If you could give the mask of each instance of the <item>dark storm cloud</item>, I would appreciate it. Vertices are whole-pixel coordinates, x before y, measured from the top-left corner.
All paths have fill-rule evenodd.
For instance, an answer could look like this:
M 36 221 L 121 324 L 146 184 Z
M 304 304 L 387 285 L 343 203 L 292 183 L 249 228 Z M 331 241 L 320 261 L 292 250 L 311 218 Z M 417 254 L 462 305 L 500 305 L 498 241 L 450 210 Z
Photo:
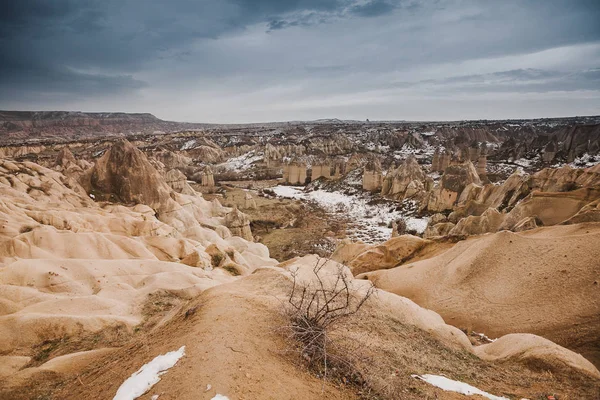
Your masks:
M 353 14 L 364 17 L 374 17 L 379 16 L 390 13 L 396 6 L 387 1 L 381 0 L 372 0 L 367 3 L 353 6 L 350 10 Z
M 86 1 L 78 0 L 18 0 L 2 4 L 0 11 L 0 50 L 9 60 L 0 65 L 0 87 L 5 93 L 11 89 L 18 90 L 22 82 L 27 82 L 32 70 L 36 73 L 31 78 L 43 91 L 55 86 L 56 82 L 70 82 L 63 90 L 88 89 L 90 81 L 106 82 L 108 88 L 118 89 L 119 85 L 128 82 L 122 89 L 131 89 L 131 84 L 142 86 L 141 82 L 123 80 L 123 75 L 141 70 L 145 63 L 191 53 L 185 48 L 198 39 L 216 39 L 229 32 L 241 31 L 250 24 L 268 22 L 270 30 L 322 22 L 329 15 L 338 15 L 352 1 L 346 0 L 181 0 L 148 2 L 144 0 L 121 1 L 111 0 Z M 80 85 L 72 80 L 82 80 Z M 57 75 L 66 79 L 54 79 Z M 48 82 L 42 82 L 45 75 Z
M 10 108 L 14 99 L 57 98 L 69 97 L 84 99 L 93 107 L 95 97 L 150 92 L 154 96 L 179 95 L 178 90 L 196 91 L 199 110 L 204 107 L 201 93 L 210 86 L 213 96 L 241 92 L 281 93 L 299 89 L 307 99 L 327 93 L 335 96 L 377 88 L 420 88 L 431 84 L 443 91 L 544 92 L 554 90 L 598 90 L 596 45 L 600 43 L 600 3 L 596 0 L 507 0 L 502 2 L 470 0 L 227 0 L 9 0 L 0 6 L 0 108 Z M 471 65 L 469 60 L 498 58 L 531 54 L 561 47 L 569 49 L 588 44 L 593 49 L 574 57 L 568 50 L 560 60 L 554 56 L 547 61 L 564 64 L 561 68 L 545 67 L 545 59 L 532 59 L 531 66 L 514 61 L 505 67 L 485 65 L 494 71 L 460 70 Z M 409 70 L 433 71 L 425 78 Z M 178 111 L 178 103 L 170 102 L 168 113 Z

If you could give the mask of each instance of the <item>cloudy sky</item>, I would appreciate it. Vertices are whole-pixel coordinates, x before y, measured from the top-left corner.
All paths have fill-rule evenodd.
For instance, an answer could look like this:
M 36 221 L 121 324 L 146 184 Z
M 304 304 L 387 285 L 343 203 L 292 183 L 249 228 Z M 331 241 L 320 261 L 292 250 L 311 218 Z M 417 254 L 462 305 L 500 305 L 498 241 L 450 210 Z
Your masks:
M 64 110 L 150 112 L 163 119 L 197 122 L 242 122 L 308 120 L 321 118 L 435 120 L 518 118 L 600 114 L 600 0 L 168 0 L 8 0 L 0 4 L 0 110 Z

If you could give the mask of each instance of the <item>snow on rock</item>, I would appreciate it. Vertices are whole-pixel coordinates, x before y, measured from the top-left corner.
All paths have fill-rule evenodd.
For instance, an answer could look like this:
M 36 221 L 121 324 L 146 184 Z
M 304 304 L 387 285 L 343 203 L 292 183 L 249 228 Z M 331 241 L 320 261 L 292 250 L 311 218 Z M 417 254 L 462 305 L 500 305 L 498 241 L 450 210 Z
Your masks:
M 479 395 L 492 400 L 510 400 L 505 397 L 501 397 L 490 394 L 468 384 L 461 382 L 452 380 L 442 376 L 427 374 L 423 375 L 412 375 L 412 377 L 422 380 L 441 389 L 466 395 Z
M 252 165 L 254 163 L 263 159 L 264 157 L 262 153 L 258 154 L 256 151 L 252 150 L 252 151 L 230 159 L 223 163 L 216 166 L 221 167 L 225 169 L 230 171 L 241 172 L 249 169 Z
M 409 217 L 405 219 L 406 223 L 407 230 L 414 230 L 418 233 L 423 233 L 425 230 L 428 224 L 428 219 L 426 218 L 419 218 Z
M 119 388 L 112 400 L 133 400 L 144 394 L 160 381 L 160 376 L 165 373 L 177 363 L 179 359 L 185 355 L 185 346 L 181 346 L 177 351 L 172 351 L 156 357 L 151 361 L 143 366 L 136 372 L 129 377 Z
M 193 149 L 196 144 L 196 140 L 194 139 L 187 141 L 181 146 L 180 150 L 183 151 Z
M 571 163 L 569 165 L 574 168 L 587 168 L 592 167 L 600 163 L 600 156 L 596 156 L 585 153 L 585 154 L 579 157 L 578 157 Z

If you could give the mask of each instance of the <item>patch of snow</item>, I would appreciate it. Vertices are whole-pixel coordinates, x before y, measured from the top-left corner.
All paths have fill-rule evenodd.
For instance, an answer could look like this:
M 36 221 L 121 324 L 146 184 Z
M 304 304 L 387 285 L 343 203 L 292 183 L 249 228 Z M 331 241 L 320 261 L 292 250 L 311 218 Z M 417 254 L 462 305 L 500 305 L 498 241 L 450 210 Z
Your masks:
M 90 198 L 95 199 L 95 195 L 90 193 L 89 196 Z
M 424 233 L 428 223 L 428 218 L 407 217 L 405 213 L 395 210 L 396 203 L 384 202 L 373 204 L 369 204 L 372 199 L 362 195 L 350 195 L 338 192 L 331 192 L 320 189 L 306 192 L 301 188 L 289 186 L 277 186 L 270 188 L 280 197 L 292 198 L 315 203 L 329 213 L 335 215 L 339 215 L 350 220 L 353 226 L 347 229 L 347 233 L 350 238 L 361 240 L 366 243 L 377 243 L 390 239 L 392 230 L 389 226 L 391 222 L 401 219 L 405 219 L 408 230 L 414 229 L 417 233 Z
M 426 218 L 418 218 L 410 217 L 405 219 L 406 223 L 407 230 L 414 230 L 418 233 L 423 233 L 425 230 L 428 224 L 428 219 Z
M 197 140 L 193 139 L 186 142 L 181 146 L 180 150 L 182 151 L 192 149 L 196 145 L 196 141 Z
M 172 351 L 156 357 L 151 361 L 143 366 L 136 372 L 129 377 L 119 388 L 112 400 L 133 400 L 144 394 L 160 381 L 160 376 L 167 372 L 167 370 L 173 367 L 185 354 L 185 346 L 181 346 L 177 351 Z
M 298 199 L 302 198 L 303 192 L 297 188 L 296 187 L 288 186 L 276 186 L 272 188 L 271 188 L 277 195 L 281 197 L 292 198 L 298 198 Z
M 600 163 L 600 156 L 596 156 L 585 153 L 585 154 L 581 156 L 576 158 L 573 162 L 569 164 L 571 167 L 578 168 L 587 168 L 592 167 Z
M 492 339 L 487 336 L 483 333 L 479 333 L 474 331 L 471 333 L 473 334 L 481 338 L 481 339 L 490 343 L 494 342 L 498 339 Z
M 216 394 L 211 400 L 228 400 L 230 399 L 226 396 L 220 394 Z
M 436 147 L 431 145 L 427 142 L 420 148 L 414 148 L 408 144 L 404 144 L 401 149 L 393 152 L 393 157 L 397 160 L 401 160 L 406 159 L 410 155 L 414 155 L 418 159 L 427 159 L 433 156 L 434 152 L 435 154 Z
M 514 163 L 515 164 L 522 167 L 529 168 L 540 161 L 540 157 L 541 156 L 537 155 L 535 157 L 531 158 L 524 158 L 517 159 L 513 161 Z
M 249 169 L 252 165 L 254 163 L 263 159 L 263 154 L 257 154 L 255 150 L 230 159 L 223 163 L 217 165 L 217 167 L 221 167 L 225 169 L 230 171 L 241 172 Z
M 424 375 L 412 375 L 412 377 L 422 380 L 441 389 L 466 395 L 479 395 L 487 398 L 491 400 L 510 400 L 505 397 L 501 397 L 490 394 L 468 384 L 461 382 L 452 380 L 442 376 L 426 374 Z

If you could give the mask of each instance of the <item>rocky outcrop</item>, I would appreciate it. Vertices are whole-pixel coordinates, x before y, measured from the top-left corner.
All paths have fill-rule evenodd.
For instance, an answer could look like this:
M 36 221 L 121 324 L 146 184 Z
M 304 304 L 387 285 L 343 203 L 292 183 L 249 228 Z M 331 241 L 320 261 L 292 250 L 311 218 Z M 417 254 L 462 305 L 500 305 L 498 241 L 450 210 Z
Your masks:
M 181 169 L 186 167 L 192 163 L 192 159 L 180 153 L 176 153 L 168 150 L 162 150 L 152 154 L 153 158 L 159 161 L 164 165 L 166 169 Z
M 545 226 L 554 225 L 559 224 L 570 219 L 580 212 L 586 205 L 600 198 L 600 189 L 583 188 L 574 191 L 566 192 L 543 192 L 535 191 L 517 204 L 507 215 L 501 227 L 503 229 L 513 230 L 523 219 L 530 217 L 534 217 Z
M 595 167 L 585 169 L 577 168 L 573 168 L 567 165 L 560 168 L 546 168 L 532 175 L 532 188 L 545 192 L 560 192 L 573 190 L 577 188 L 595 187 L 600 186 L 600 163 Z
M 380 162 L 376 159 L 371 160 L 365 165 L 362 180 L 362 184 L 363 190 L 370 191 L 375 191 L 380 190 L 383 184 L 383 176 Z
M 211 187 L 215 186 L 215 182 L 213 170 L 208 166 L 206 166 L 201 173 L 201 185 L 207 187 Z
M 193 195 L 196 193 L 187 182 L 187 177 L 180 171 L 176 169 L 170 169 L 165 175 L 165 181 L 175 192 L 184 194 Z
M 306 146 L 309 152 L 319 155 L 319 154 L 330 155 L 341 155 L 351 153 L 355 146 L 353 142 L 345 135 L 337 135 L 333 135 L 328 137 L 323 136 L 313 137 L 307 142 Z
M 315 180 L 321 178 L 331 179 L 331 166 L 328 162 L 324 161 L 326 162 L 320 162 L 316 164 L 313 165 L 312 168 L 311 180 Z
M 219 145 L 212 140 L 206 137 L 195 137 L 184 144 L 180 149 L 186 153 L 190 157 L 200 163 L 206 163 L 213 164 L 225 160 L 227 154 Z
M 482 178 L 487 175 L 487 155 L 483 154 L 478 157 L 476 171 L 480 178 Z
M 249 241 L 253 241 L 252 232 L 250 226 L 250 220 L 247 215 L 238 210 L 236 206 L 234 209 L 225 216 L 225 225 L 231 232 L 234 236 L 238 236 L 244 239 Z
M 283 166 L 283 178 L 284 182 L 289 184 L 296 185 L 305 185 L 307 177 L 307 168 L 305 163 L 301 162 L 292 162 Z
M 477 235 L 490 232 L 496 232 L 504 221 L 504 215 L 494 208 L 489 208 L 480 216 L 469 216 L 460 220 L 447 234 L 451 236 L 460 236 Z
M 91 175 L 91 184 L 94 190 L 107 194 L 114 195 L 119 200 L 126 203 L 138 203 L 145 204 L 156 210 L 164 209 L 170 198 L 171 189 L 159 172 L 151 165 L 144 153 L 139 150 L 125 139 L 120 139 L 96 162 Z
M 448 236 L 452 230 L 456 225 L 450 222 L 443 222 L 439 223 L 433 224 L 428 224 L 423 236 L 425 238 L 439 237 Z
M 435 201 L 443 191 L 435 190 L 429 194 L 428 207 L 433 200 L 434 207 L 428 210 L 452 210 L 448 217 L 448 221 L 457 225 L 448 231 L 449 225 L 442 225 L 442 221 L 432 218 L 425 233 L 425 237 L 444 235 L 474 235 L 502 230 L 522 231 L 532 229 L 539 226 L 546 226 L 567 223 L 595 221 L 597 217 L 596 202 L 600 196 L 600 168 L 576 169 L 565 166 L 557 169 L 547 168 L 533 175 L 526 174 L 518 170 L 500 185 L 489 184 L 484 186 L 472 183 L 465 186 L 456 202 L 451 202 L 457 192 L 449 192 L 451 196 L 447 203 Z M 441 200 L 445 200 L 442 194 Z
M 353 274 L 357 274 L 377 270 L 393 268 L 423 248 L 429 241 L 410 235 L 403 235 L 393 238 L 379 245 L 368 246 L 360 243 L 350 243 L 344 242 L 340 244 L 331 257 L 334 261 L 342 262 L 350 268 Z
M 255 200 L 249 192 L 247 192 L 245 193 L 244 202 L 244 208 L 247 209 L 253 209 L 253 210 L 257 208 L 257 205 Z
M 585 206 L 575 215 L 564 222 L 566 224 L 572 224 L 586 222 L 600 222 L 600 199 L 598 199 L 589 203 Z
M 68 146 L 63 146 L 65 147 L 62 147 L 57 156 L 54 164 L 55 166 L 66 167 L 72 164 L 77 164 L 77 162 L 74 156 L 70 150 Z
M 381 192 L 383 196 L 400 200 L 407 198 L 420 198 L 425 195 L 428 183 L 427 182 L 428 178 L 419 165 L 415 157 L 411 155 L 397 168 L 389 171 L 384 180 Z
M 472 184 L 481 186 L 481 181 L 472 163 L 467 162 L 460 165 L 452 165 L 446 169 L 440 183 L 431 190 L 424 199 L 421 208 L 434 212 L 438 212 L 448 210 L 452 210 L 455 205 L 458 201 L 465 188 L 469 187 L 469 191 L 473 189 Z
M 434 153 L 431 166 L 431 172 L 443 172 L 450 165 L 451 161 L 451 157 L 450 153 L 446 150 L 441 150 L 437 148 Z
M 600 149 L 600 124 L 578 124 L 565 130 L 560 133 L 558 139 L 563 145 L 563 150 L 567 155 L 567 161 L 572 161 L 577 157 L 586 153 L 591 154 L 597 154 Z
M 54 163 L 54 169 L 62 172 L 66 176 L 81 183 L 88 177 L 84 177 L 85 171 L 92 167 L 92 164 L 84 160 L 77 160 L 67 146 L 63 146 L 59 152 Z

